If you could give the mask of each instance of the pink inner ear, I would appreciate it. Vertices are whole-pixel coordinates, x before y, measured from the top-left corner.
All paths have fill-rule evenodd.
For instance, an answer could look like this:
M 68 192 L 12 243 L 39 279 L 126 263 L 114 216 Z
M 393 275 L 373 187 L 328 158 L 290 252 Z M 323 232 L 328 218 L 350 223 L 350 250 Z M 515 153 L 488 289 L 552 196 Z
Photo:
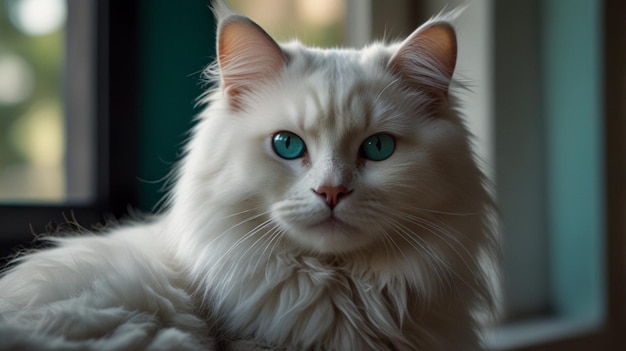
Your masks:
M 218 59 L 223 82 L 223 88 L 230 99 L 232 106 L 240 107 L 241 94 L 252 90 L 269 78 L 277 74 L 286 63 L 286 57 L 278 45 L 266 32 L 253 22 L 242 16 L 232 16 L 221 24 L 218 35 Z
M 429 87 L 439 91 L 447 92 L 456 64 L 457 53 L 456 36 L 452 27 L 444 22 L 432 24 L 417 30 L 403 43 L 389 63 L 390 69 L 408 80 L 410 84 L 424 87 Z
M 434 57 L 436 61 L 441 63 L 445 71 L 449 72 L 449 77 L 451 78 L 456 64 L 457 54 L 456 34 L 450 25 L 446 24 L 439 24 L 426 28 L 420 35 L 428 42 L 427 46 L 430 50 L 430 54 Z

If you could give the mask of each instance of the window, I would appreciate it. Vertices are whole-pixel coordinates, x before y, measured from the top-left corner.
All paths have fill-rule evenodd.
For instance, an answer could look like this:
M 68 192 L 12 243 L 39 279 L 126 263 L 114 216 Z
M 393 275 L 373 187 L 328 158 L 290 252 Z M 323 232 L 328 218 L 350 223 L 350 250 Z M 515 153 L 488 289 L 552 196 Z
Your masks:
M 527 342 L 532 337 L 535 342 L 600 331 L 606 316 L 606 303 L 604 197 L 602 90 L 601 5 L 595 2 L 578 2 L 546 1 L 534 3 L 511 3 L 495 5 L 495 51 L 496 91 L 495 95 L 496 125 L 496 179 L 503 220 L 504 269 L 510 278 L 504 281 L 505 300 L 510 324 L 504 328 L 502 342 Z M 575 79 L 571 72 L 577 72 Z
M 66 2 L 62 0 L 43 1 L 39 0 L 4 0 L 0 8 L 0 13 L 4 27 L 0 34 L 0 83 L 0 110 L 2 127 L 0 133 L 0 202 L 21 202 L 25 201 L 48 202 L 57 202 L 66 199 L 66 174 L 64 165 L 66 124 L 61 92 L 63 63 L 65 59 L 64 42 L 67 9 Z
M 294 33 L 298 34 L 299 39 L 310 45 L 315 45 L 325 47 L 340 45 L 346 42 L 344 19 L 346 15 L 346 0 L 322 0 L 318 1 L 296 0 L 272 0 L 263 2 L 246 0 L 230 0 L 230 4 L 245 14 L 254 14 L 254 20 L 258 23 L 276 39 L 280 41 L 285 41 L 294 38 Z
M 87 228 L 101 221 L 106 214 L 116 216 L 125 212 L 129 205 L 136 205 L 135 137 L 136 99 L 135 68 L 127 63 L 135 61 L 136 6 L 120 1 L 75 0 L 0 0 L 0 25 L 5 26 L 0 35 L 0 63 L 12 65 L 0 73 L 17 82 L 8 89 L 3 85 L 0 90 L 14 100 L 0 104 L 0 144 L 0 171 L 2 182 L 0 186 L 0 254 L 4 257 L 12 252 L 15 246 L 32 242 L 34 233 L 54 231 L 56 225 L 72 220 Z M 25 186 L 6 182 L 10 178 L 32 182 Z M 20 94 L 20 84 L 25 86 Z

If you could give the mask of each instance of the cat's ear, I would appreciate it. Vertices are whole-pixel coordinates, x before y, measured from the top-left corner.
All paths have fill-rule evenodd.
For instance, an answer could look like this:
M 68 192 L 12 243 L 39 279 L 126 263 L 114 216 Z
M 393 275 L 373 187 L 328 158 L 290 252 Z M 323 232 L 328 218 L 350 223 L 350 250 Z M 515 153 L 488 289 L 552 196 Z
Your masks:
M 456 35 L 451 25 L 446 22 L 435 22 L 419 28 L 408 37 L 400 46 L 389 62 L 388 66 L 391 71 L 401 76 L 409 85 L 428 89 L 440 96 L 446 97 L 456 64 L 457 50 Z
M 261 28 L 255 23 L 243 16 L 233 15 L 220 22 L 217 43 L 218 59 L 222 80 L 222 88 L 229 99 L 230 104 L 235 108 L 241 108 L 241 95 L 252 90 L 265 80 L 277 74 L 287 62 L 286 57 L 276 42 Z

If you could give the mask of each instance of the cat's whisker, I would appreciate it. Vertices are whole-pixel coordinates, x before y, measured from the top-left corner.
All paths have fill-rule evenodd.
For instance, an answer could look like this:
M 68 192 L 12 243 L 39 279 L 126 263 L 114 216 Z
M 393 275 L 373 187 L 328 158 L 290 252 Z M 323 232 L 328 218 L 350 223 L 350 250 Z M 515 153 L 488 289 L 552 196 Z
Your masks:
M 458 239 L 459 238 L 464 236 L 465 234 L 456 229 L 441 219 L 436 216 L 431 216 L 425 217 L 414 214 L 415 211 L 438 215 L 448 215 L 466 217 L 481 215 L 480 213 L 454 213 L 439 211 L 425 209 L 409 205 L 404 203 L 396 202 L 394 207 L 396 211 L 394 215 L 402 214 L 404 219 L 415 223 L 418 222 L 432 227 L 438 230 L 442 234 L 448 236 L 459 244 L 459 246 L 463 246 Z M 453 233 L 455 235 L 452 235 L 446 230 L 446 228 Z M 440 226 L 432 222 L 435 221 L 441 224 Z
M 429 209 L 412 205 L 405 202 L 400 202 L 390 201 L 386 203 L 388 203 L 391 205 L 398 205 L 405 209 L 408 209 L 416 211 L 436 214 L 452 216 L 458 216 L 462 217 L 469 216 L 479 216 L 484 214 L 484 212 L 453 212 L 438 210 Z
M 239 212 L 233 213 L 224 217 L 225 218 L 230 218 L 255 211 L 261 208 L 262 207 L 256 207 L 248 209 Z M 264 211 L 265 214 L 269 213 L 269 211 Z
M 255 234 L 255 229 L 264 226 L 270 220 L 267 220 L 259 224 L 251 231 L 239 238 L 224 252 L 220 256 L 216 261 L 214 261 L 213 265 L 219 265 L 227 257 L 239 247 L 242 243 L 246 241 Z M 251 216 L 237 223 L 214 238 L 208 243 L 202 251 L 204 253 L 206 249 L 210 248 L 213 243 L 220 238 L 228 234 L 231 230 L 244 224 L 252 221 L 261 217 L 268 213 L 260 213 L 253 216 Z M 207 284 L 206 279 L 210 279 L 206 276 L 201 277 L 195 277 L 194 280 L 199 279 L 205 283 L 201 284 L 206 287 L 212 286 L 211 284 Z M 204 296 L 209 296 L 211 292 L 207 289 L 205 289 Z M 200 260 L 197 262 L 210 262 L 210 260 Z M 248 211 L 241 211 L 244 212 L 250 212 Z M 195 270 L 198 271 L 203 271 L 201 270 Z
M 465 246 L 458 238 L 465 236 L 457 230 L 439 221 L 443 225 L 438 225 L 432 221 L 436 219 L 432 218 L 425 218 L 405 213 L 405 220 L 416 225 L 417 225 L 435 235 L 445 241 L 442 235 L 451 240 L 455 243 L 461 248 L 465 248 Z M 471 254 L 467 251 L 465 252 L 471 256 Z M 452 230 L 452 233 L 448 232 Z M 446 226 L 447 228 L 442 227 Z
M 269 259 L 266 258 L 271 255 L 281 237 L 282 233 L 281 226 L 275 225 L 264 235 L 268 236 L 267 241 L 266 239 L 265 245 L 261 253 L 258 257 L 257 261 L 253 269 L 254 272 L 256 272 L 258 267 L 262 260 L 265 260 L 267 266 Z M 266 252 L 267 254 L 269 248 L 269 253 L 266 257 Z M 267 267 L 266 269 L 263 271 L 267 271 Z
M 442 267 L 448 267 L 445 271 L 450 273 L 453 275 L 471 289 L 472 285 L 452 267 L 436 254 L 432 250 L 424 240 L 424 239 L 417 235 L 409 235 L 403 237 L 406 241 L 411 241 L 416 243 L 420 242 L 424 242 L 424 245 L 428 248 L 428 252 L 431 252 L 431 257 L 436 258 L 441 263 Z M 429 228 L 422 224 L 414 223 L 415 224 L 435 235 L 440 238 L 442 242 L 452 249 L 456 256 L 461 259 L 461 261 L 469 271 L 473 271 L 473 268 L 478 268 L 478 262 L 473 259 L 474 265 L 469 265 L 465 258 L 466 257 L 472 257 L 469 251 L 459 244 L 460 247 L 464 249 L 467 255 L 461 255 L 457 248 L 452 244 L 433 229 Z M 452 287 L 451 283 L 448 279 L 446 282 L 449 287 Z M 455 240 L 457 239 L 452 236 L 447 235 L 447 237 Z
M 214 237 L 213 240 L 208 243 L 207 246 L 211 245 L 214 242 L 220 239 L 224 236 L 229 234 L 230 233 L 234 230 L 243 225 L 251 222 L 269 214 L 271 212 L 269 211 L 262 211 L 264 212 L 257 213 L 254 215 L 244 219 L 234 224 L 230 227 Z M 250 210 L 240 212 L 240 213 L 244 213 L 256 210 L 254 209 Z
M 460 232 L 444 222 L 440 220 L 436 220 L 442 225 L 438 225 L 431 220 L 403 212 L 407 221 L 419 226 L 423 229 L 428 231 L 442 240 L 447 245 L 451 248 L 467 267 L 471 271 L 473 267 L 475 267 L 479 265 L 474 256 L 459 239 L 463 237 L 463 233 Z M 473 264 L 471 266 L 466 260 L 469 257 Z M 458 250 L 458 248 L 462 249 L 465 253 L 463 256 Z M 449 240 L 450 240 L 457 245 L 453 245 Z
M 276 248 L 280 245 L 281 241 L 284 240 L 286 233 L 285 229 L 281 227 L 277 224 L 273 229 L 273 234 L 267 244 L 267 248 L 271 247 L 269 251 L 271 255 L 271 253 L 275 252 Z
M 470 265 L 466 260 L 466 257 L 471 257 L 471 253 L 467 249 L 461 245 L 455 237 L 451 235 L 449 235 L 444 231 L 439 232 L 433 228 L 429 228 L 423 224 L 414 223 L 417 225 L 430 232 L 441 239 L 441 243 L 442 242 L 452 249 L 456 257 L 458 257 L 465 266 L 470 271 L 478 265 L 474 261 L 474 265 Z M 445 238 L 451 239 L 459 243 L 459 247 L 461 247 L 467 254 L 463 255 L 459 252 L 458 248 Z M 465 283 L 468 284 L 454 268 L 450 271 L 459 278 Z
M 412 230 L 393 218 L 397 218 L 401 220 L 407 220 L 407 218 L 399 218 L 398 213 L 389 213 L 389 217 L 387 219 L 396 227 L 400 229 L 397 232 L 405 241 L 421 252 L 425 252 L 444 266 L 448 266 L 448 264 L 438 255 L 433 252 L 431 246 L 417 233 Z M 463 259 L 456 248 L 432 229 L 424 226 L 422 223 L 414 222 L 412 223 L 419 226 L 419 227 L 432 233 L 441 239 L 443 243 L 449 246 L 457 255 Z
M 390 218 L 387 218 L 395 233 L 416 251 L 421 253 L 431 262 L 427 264 L 430 272 L 434 273 L 435 277 L 439 283 L 449 285 L 451 284 L 448 279 L 444 279 L 444 274 L 440 270 L 446 266 L 445 262 L 434 253 L 427 245 L 427 243 L 412 239 L 414 235 L 410 230 L 394 220 Z M 404 253 L 404 250 L 400 249 L 396 243 L 396 246 L 408 262 L 411 262 Z M 441 285 L 439 284 L 430 284 L 426 283 L 423 287 L 424 288 Z M 425 278 L 431 278 L 428 274 Z M 422 272 L 428 272 L 423 270 L 422 270 Z
M 391 261 L 391 257 L 392 257 L 390 250 L 387 243 L 388 242 L 392 243 L 393 239 L 382 226 L 378 223 L 376 223 L 377 228 L 378 228 L 380 233 L 384 236 L 382 242 L 385 248 L 385 256 L 388 263 Z
M 285 229 L 282 228 L 277 226 L 274 237 L 273 236 L 268 244 L 268 246 L 273 242 L 272 248 L 270 250 L 270 255 L 274 252 L 276 248 L 280 245 L 281 241 L 285 240 Z M 268 268 L 271 261 L 270 260 L 266 260 L 264 273 L 265 272 L 269 272 Z
M 451 193 L 452 191 L 455 195 L 455 203 L 460 204 L 464 204 L 464 208 L 481 209 L 481 211 L 473 211 L 469 213 L 485 214 L 493 204 L 489 203 L 489 200 L 483 197 L 485 195 L 470 194 L 457 184 L 449 184 Z M 415 185 L 410 182 L 405 182 L 395 183 L 393 188 L 389 190 L 389 193 L 402 198 L 408 193 L 416 193 Z M 420 172 L 432 172 L 432 169 L 421 169 Z M 424 192 L 423 196 L 430 196 L 428 192 Z M 428 176 L 438 176 L 434 173 L 432 174 L 428 174 Z M 424 191 L 429 191 L 428 189 L 424 189 Z
M 408 262 L 410 262 L 410 259 L 408 258 L 404 252 L 398 245 L 391 235 L 388 234 L 387 231 L 383 229 L 381 233 L 386 240 L 383 241 L 389 241 L 390 244 L 397 249 L 396 251 L 401 253 L 404 259 Z M 395 224 L 392 220 L 388 220 L 392 226 L 392 228 L 397 234 L 401 235 L 403 235 L 399 233 L 401 229 L 397 226 Z
M 253 229 L 253 230 L 246 234 L 246 240 L 258 235 L 257 234 L 261 231 L 265 229 L 266 227 L 272 223 L 272 219 L 268 219 Z M 244 258 L 251 250 L 253 250 L 261 241 L 266 240 L 266 236 L 270 230 L 265 232 L 258 236 L 256 240 L 250 245 L 247 248 L 243 253 Z M 243 241 L 236 243 L 234 246 L 242 245 Z
M 259 224 L 251 230 L 246 233 L 235 241 L 220 257 L 216 262 L 216 264 L 220 264 L 221 261 L 227 257 L 233 252 L 239 248 L 239 246 L 256 235 L 260 231 L 271 222 L 271 219 L 267 219 Z M 254 242 L 253 245 L 249 246 L 246 250 L 243 255 L 244 256 L 249 252 L 254 245 Z M 255 243 L 261 240 L 262 236 L 260 236 Z

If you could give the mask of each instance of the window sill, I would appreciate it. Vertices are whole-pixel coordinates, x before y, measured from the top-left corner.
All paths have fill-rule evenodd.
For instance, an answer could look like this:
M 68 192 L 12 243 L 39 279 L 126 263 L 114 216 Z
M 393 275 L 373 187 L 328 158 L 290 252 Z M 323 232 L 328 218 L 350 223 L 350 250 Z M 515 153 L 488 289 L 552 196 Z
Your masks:
M 484 337 L 488 350 L 499 351 L 526 350 L 542 349 L 546 345 L 553 345 L 565 340 L 572 340 L 584 337 L 585 339 L 597 336 L 601 333 L 603 325 L 600 318 L 589 318 L 579 319 L 559 317 L 552 318 L 542 318 L 509 323 L 499 326 L 494 327 L 487 331 Z

